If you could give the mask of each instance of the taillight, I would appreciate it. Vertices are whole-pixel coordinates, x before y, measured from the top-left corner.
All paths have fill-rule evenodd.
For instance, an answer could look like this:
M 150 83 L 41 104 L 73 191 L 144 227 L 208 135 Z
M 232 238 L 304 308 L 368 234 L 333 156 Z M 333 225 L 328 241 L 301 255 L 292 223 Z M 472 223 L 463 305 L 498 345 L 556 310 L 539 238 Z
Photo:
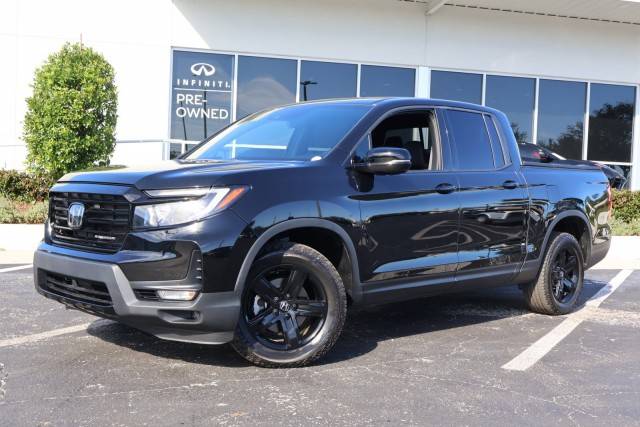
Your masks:
M 612 191 L 610 183 L 607 187 L 608 205 L 608 219 L 611 219 L 612 217 L 612 210 L 613 206 L 612 195 Z

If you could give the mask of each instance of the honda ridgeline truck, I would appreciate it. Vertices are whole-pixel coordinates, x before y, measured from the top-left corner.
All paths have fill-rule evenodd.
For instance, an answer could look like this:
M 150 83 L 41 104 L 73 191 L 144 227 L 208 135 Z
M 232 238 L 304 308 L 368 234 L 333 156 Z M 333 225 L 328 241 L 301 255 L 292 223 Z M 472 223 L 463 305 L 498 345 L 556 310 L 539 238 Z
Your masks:
M 35 285 L 38 293 L 74 308 L 123 323 L 167 340 L 212 344 L 230 343 L 244 358 L 258 365 L 272 367 L 299 366 L 316 360 L 329 352 L 341 333 L 348 308 L 425 297 L 433 294 L 519 284 L 532 311 L 553 315 L 571 312 L 583 287 L 584 271 L 604 257 L 610 246 L 611 195 L 607 179 L 599 168 L 587 165 L 570 166 L 522 161 L 506 115 L 496 110 L 472 104 L 413 98 L 353 99 L 304 103 L 261 111 L 228 126 L 177 159 L 151 167 L 75 173 L 64 176 L 50 189 L 50 210 L 44 238 L 34 256 Z

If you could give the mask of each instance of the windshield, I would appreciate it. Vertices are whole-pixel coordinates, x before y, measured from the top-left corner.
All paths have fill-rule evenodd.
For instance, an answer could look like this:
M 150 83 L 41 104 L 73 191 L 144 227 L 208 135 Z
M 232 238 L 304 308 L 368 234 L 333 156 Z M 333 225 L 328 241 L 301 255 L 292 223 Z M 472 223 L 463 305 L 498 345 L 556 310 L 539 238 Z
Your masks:
M 224 129 L 184 158 L 191 160 L 199 159 L 210 160 L 317 160 L 322 158 L 343 139 L 347 132 L 370 110 L 368 105 L 328 104 L 302 104 L 269 110 L 252 115 Z

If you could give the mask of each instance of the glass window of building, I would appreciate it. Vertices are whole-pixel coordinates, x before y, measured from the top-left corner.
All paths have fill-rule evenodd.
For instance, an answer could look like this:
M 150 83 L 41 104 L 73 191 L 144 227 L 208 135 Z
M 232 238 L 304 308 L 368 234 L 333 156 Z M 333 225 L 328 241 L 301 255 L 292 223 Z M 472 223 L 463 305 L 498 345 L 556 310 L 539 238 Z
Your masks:
M 169 148 L 169 158 L 172 159 L 176 158 L 182 154 L 182 144 L 180 143 L 170 143 Z
M 520 143 L 531 143 L 533 139 L 532 129 L 533 127 L 533 116 L 535 93 L 535 79 L 527 78 L 487 75 L 486 82 L 485 104 L 490 107 L 495 108 L 505 113 L 509 120 L 517 141 Z
M 232 112 L 233 56 L 229 55 L 175 50 L 173 54 L 171 104 L 171 138 L 184 140 L 199 141 L 211 135 L 231 122 Z
M 443 99 L 481 104 L 482 100 L 482 75 L 478 74 L 457 72 L 437 71 L 431 71 L 431 81 L 430 98 Z
M 588 159 L 592 160 L 622 162 L 631 162 L 632 133 L 635 104 L 635 88 L 630 86 L 603 84 L 591 84 L 590 95 L 589 129 L 588 136 Z
M 297 70 L 297 60 L 286 59 L 243 56 L 239 56 L 237 80 L 238 87 L 237 100 L 237 118 L 239 119 L 258 111 L 275 106 L 296 102 Z
M 336 63 L 316 61 L 306 61 L 301 61 L 300 82 L 300 101 L 353 97 L 357 96 L 357 64 L 352 64 Z
M 567 158 L 574 159 L 582 159 L 582 154 L 584 119 L 586 104 L 586 83 L 577 82 L 541 79 L 539 89 L 537 143 Z
M 360 97 L 385 97 L 398 96 L 411 97 L 415 96 L 415 69 L 383 66 L 362 65 L 361 70 L 360 93 Z

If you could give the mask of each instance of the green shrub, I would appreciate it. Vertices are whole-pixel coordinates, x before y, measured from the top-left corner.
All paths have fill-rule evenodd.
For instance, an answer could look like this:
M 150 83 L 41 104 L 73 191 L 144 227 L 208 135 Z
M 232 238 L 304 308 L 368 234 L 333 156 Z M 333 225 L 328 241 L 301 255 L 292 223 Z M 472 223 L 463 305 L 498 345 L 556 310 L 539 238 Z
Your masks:
M 43 174 L 32 174 L 11 170 L 0 170 L 0 195 L 11 200 L 25 202 L 41 201 L 46 199 L 49 188 L 53 185 L 54 181 L 50 176 Z
M 613 215 L 615 218 L 624 222 L 631 222 L 640 218 L 640 192 L 636 192 L 627 190 L 614 190 L 612 194 L 613 204 Z
M 28 149 L 27 160 L 32 171 L 45 172 L 57 178 L 68 172 L 97 165 L 107 165 L 115 144 L 114 132 L 117 118 L 117 92 L 114 82 L 114 70 L 104 57 L 91 49 L 80 45 L 66 43 L 60 51 L 51 55 L 42 67 L 36 71 L 32 86 L 33 94 L 27 101 L 27 112 L 25 116 L 23 136 Z
M 0 223 L 16 224 L 20 223 L 35 224 L 40 224 L 45 222 L 48 214 L 48 203 L 44 201 L 27 203 L 8 200 L 6 199 L 0 198 Z

